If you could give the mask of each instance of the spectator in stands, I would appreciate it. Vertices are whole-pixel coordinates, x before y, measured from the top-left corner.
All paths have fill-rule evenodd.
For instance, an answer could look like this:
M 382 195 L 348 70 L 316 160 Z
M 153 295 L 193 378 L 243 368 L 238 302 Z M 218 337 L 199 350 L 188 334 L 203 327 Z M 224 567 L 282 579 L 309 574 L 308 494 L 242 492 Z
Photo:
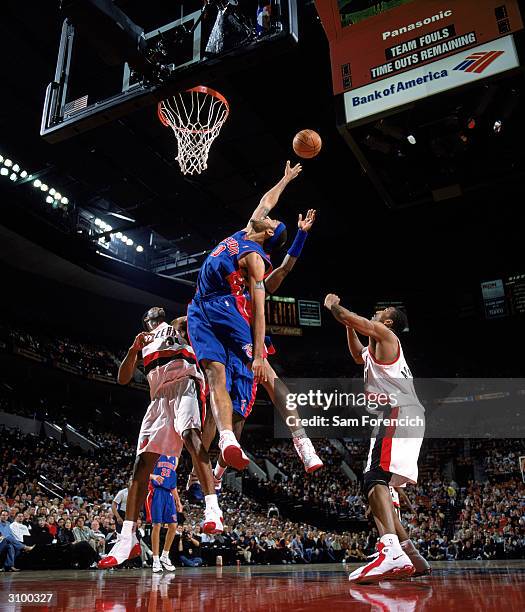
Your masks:
M 20 542 L 24 543 L 24 537 L 30 537 L 30 532 L 26 524 L 24 524 L 24 516 L 22 512 L 18 512 L 15 518 L 14 522 L 11 523 L 11 530 L 15 536 Z
M 46 520 L 43 516 L 39 516 L 31 531 L 31 540 L 34 545 L 45 546 L 52 543 L 53 538 L 47 527 Z
M 21 552 L 30 552 L 35 546 L 28 546 L 18 540 L 12 530 L 8 519 L 9 513 L 4 509 L 0 514 L 0 549 L 6 551 L 6 559 L 4 563 L 4 570 L 14 572 L 19 571 L 14 565 L 15 560 Z
M 53 540 L 57 540 L 56 539 L 58 528 L 58 526 L 53 515 L 50 515 L 47 520 L 46 526 L 51 535 Z
M 75 542 L 79 542 L 84 541 L 90 542 L 92 538 L 92 533 L 90 528 L 86 526 L 83 517 L 78 517 L 76 521 L 76 525 L 73 529 L 73 533 L 75 540 Z
M 203 559 L 198 555 L 200 547 L 200 539 L 198 535 L 192 534 L 186 526 L 184 526 L 181 533 L 178 533 L 175 539 L 175 543 L 178 553 L 179 560 L 183 566 L 196 567 L 203 565 Z
M 73 531 L 71 518 L 70 520 L 69 518 L 64 521 L 64 525 L 58 529 L 57 535 L 57 539 L 59 544 L 64 545 L 72 544 L 76 541 Z
M 105 553 L 105 545 L 106 541 L 105 536 L 101 531 L 99 521 L 95 519 L 91 523 L 91 532 L 90 543 L 93 547 L 95 551 L 101 555 Z
M 115 496 L 112 502 L 111 509 L 116 521 L 117 529 L 117 533 L 121 531 L 125 515 L 127 503 L 128 491 L 128 487 L 120 490 Z

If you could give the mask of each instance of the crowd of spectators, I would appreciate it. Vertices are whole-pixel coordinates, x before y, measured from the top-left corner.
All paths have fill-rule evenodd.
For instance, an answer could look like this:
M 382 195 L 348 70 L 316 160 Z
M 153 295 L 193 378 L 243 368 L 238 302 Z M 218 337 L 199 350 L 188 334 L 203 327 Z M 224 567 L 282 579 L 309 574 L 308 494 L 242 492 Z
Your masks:
M 14 328 L 9 328 L 7 334 L 13 350 L 18 354 L 39 360 L 48 364 L 85 377 L 96 377 L 102 380 L 116 381 L 118 365 L 123 355 L 122 350 L 111 350 L 106 347 L 76 341 L 66 337 L 53 337 L 42 334 Z
M 90 567 L 106 554 L 115 540 L 119 521 L 110 508 L 115 493 L 126 486 L 135 452 L 134 444 L 115 434 L 90 432 L 100 449 L 89 454 L 50 439 L 3 429 L 1 451 L 0 510 L 7 513 L 1 521 L 4 531 L 8 523 L 12 536 L 22 545 L 12 552 L 19 567 Z M 251 564 L 361 561 L 374 551 L 377 535 L 373 528 L 339 532 L 324 530 L 281 514 L 278 505 L 271 507 L 225 487 L 221 499 L 226 528 L 220 537 L 201 533 L 202 508 L 184 498 L 184 521 L 180 524 L 172 550 L 173 561 L 181 565 L 215 564 L 219 562 Z M 495 482 L 488 473 L 485 483 L 470 481 L 461 486 L 452 480 L 445 480 L 438 470 L 407 490 L 410 505 L 403 508 L 403 519 L 410 529 L 411 536 L 429 560 L 525 558 L 525 486 L 517 475 Z M 364 519 L 367 508 L 360 486 L 341 470 L 339 454 L 326 440 L 317 444 L 326 466 L 316 474 L 306 476 L 290 441 L 261 443 L 253 450 L 259 459 L 265 458 L 274 463 L 281 473 L 274 480 L 259 483 L 272 500 L 285 496 L 320 506 L 350 518 Z M 139 525 L 143 556 L 137 563 L 148 564 L 151 558 L 149 526 Z M 365 446 L 361 441 L 347 441 L 346 448 L 355 455 L 364 452 Z M 189 469 L 188 459 L 183 454 L 179 474 L 181 485 Z M 501 440 L 497 456 L 503 459 L 505 442 Z M 4 550 L 6 568 L 13 562 Z M 509 454 L 521 454 L 517 444 Z

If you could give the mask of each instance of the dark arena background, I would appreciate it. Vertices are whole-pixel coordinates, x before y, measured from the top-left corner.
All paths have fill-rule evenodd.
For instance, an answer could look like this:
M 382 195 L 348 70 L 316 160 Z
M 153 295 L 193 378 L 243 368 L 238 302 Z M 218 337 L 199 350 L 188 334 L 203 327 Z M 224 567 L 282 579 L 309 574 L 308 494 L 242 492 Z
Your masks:
M 0 610 L 266 610 L 525 610 L 525 274 L 523 208 L 525 116 L 523 5 L 515 0 L 218 0 L 194 1 L 72 0 L 23 3 L 5 0 L 1 9 L 0 196 L 0 255 L 3 282 L 0 312 Z M 240 262 L 254 306 L 242 322 L 257 347 L 257 286 L 232 241 L 220 242 L 245 227 L 271 223 L 256 207 L 277 182 L 279 203 L 270 216 L 288 225 L 288 246 L 271 252 L 273 266 L 284 272 L 282 285 L 270 292 L 267 278 L 263 319 L 277 353 L 267 358 L 287 392 L 313 391 L 298 408 L 314 452 L 299 434 L 293 438 L 263 383 L 248 401 L 253 404 L 241 440 L 248 467 L 218 472 L 218 435 L 208 451 L 224 523 L 208 533 L 210 495 L 188 481 L 193 457 L 187 445 L 178 460 L 176 494 L 164 489 L 178 521 L 151 518 L 140 500 L 137 519 L 129 507 L 140 471 L 135 453 L 150 439 L 138 433 L 150 399 L 148 384 L 171 360 L 196 368 L 193 348 L 155 352 L 122 380 L 122 370 L 150 307 L 164 307 L 166 323 L 187 314 L 202 264 L 225 257 Z M 343 323 L 366 347 L 371 333 L 367 373 L 380 368 L 388 379 L 399 358 L 410 364 L 399 376 L 411 379 L 427 416 L 419 458 L 397 448 L 396 427 L 381 426 L 380 475 L 367 465 L 371 429 L 353 424 L 325 427 L 318 417 L 333 414 L 312 395 L 318 388 L 363 391 L 363 366 L 352 360 Z M 431 570 L 413 572 L 402 537 L 376 520 L 395 515 L 383 475 L 397 476 L 392 460 L 396 451 L 400 462 L 417 461 L 418 475 L 400 491 L 400 523 Z M 404 352 L 392 360 L 372 357 L 395 338 L 389 306 L 406 316 L 397 332 Z M 204 372 L 208 421 L 213 425 L 219 384 L 192 342 Z M 286 253 L 296 236 L 298 215 L 316 210 L 302 250 Z M 321 136 L 321 150 L 304 134 L 313 156 L 298 157 L 292 145 L 296 133 L 308 129 Z M 132 534 L 139 539 L 140 554 L 116 558 Z M 406 560 L 402 574 L 385 568 L 396 549 Z M 160 546 L 173 538 L 164 558 L 153 553 L 160 522 Z M 240 274 L 226 292 L 238 306 L 245 297 L 235 291 Z M 360 423 L 367 412 L 357 401 L 348 408 Z M 220 328 L 223 347 L 234 341 L 233 333 Z M 201 418 L 191 432 L 201 446 Z M 141 486 L 156 491 L 148 470 Z M 227 407 L 234 391 L 222 387 Z

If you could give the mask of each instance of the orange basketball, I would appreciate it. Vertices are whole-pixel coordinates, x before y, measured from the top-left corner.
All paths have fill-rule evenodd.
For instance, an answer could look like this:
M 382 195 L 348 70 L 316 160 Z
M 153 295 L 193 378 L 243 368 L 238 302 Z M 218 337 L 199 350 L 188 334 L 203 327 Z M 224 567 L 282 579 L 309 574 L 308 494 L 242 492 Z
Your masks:
M 318 133 L 309 129 L 305 129 L 296 134 L 293 141 L 293 147 L 294 151 L 299 157 L 309 159 L 318 155 L 322 146 L 322 140 Z

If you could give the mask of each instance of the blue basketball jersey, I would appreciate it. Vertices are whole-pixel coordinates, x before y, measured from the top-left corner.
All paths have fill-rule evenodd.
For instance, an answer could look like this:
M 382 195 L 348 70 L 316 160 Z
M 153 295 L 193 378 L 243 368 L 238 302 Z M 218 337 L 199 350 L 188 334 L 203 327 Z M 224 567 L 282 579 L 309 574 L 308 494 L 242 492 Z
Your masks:
M 177 487 L 177 475 L 176 470 L 178 461 L 176 457 L 172 456 L 161 455 L 158 460 L 152 474 L 163 476 L 164 480 L 162 484 L 158 484 L 155 480 L 150 483 L 155 487 L 161 487 L 165 489 L 171 490 Z
M 205 260 L 200 270 L 197 282 L 196 300 L 228 295 L 240 296 L 247 292 L 246 284 L 239 267 L 239 259 L 251 252 L 256 252 L 263 258 L 266 268 L 265 276 L 271 272 L 272 268 L 270 259 L 260 244 L 245 238 L 247 232 L 239 231 L 219 243 L 219 244 Z

